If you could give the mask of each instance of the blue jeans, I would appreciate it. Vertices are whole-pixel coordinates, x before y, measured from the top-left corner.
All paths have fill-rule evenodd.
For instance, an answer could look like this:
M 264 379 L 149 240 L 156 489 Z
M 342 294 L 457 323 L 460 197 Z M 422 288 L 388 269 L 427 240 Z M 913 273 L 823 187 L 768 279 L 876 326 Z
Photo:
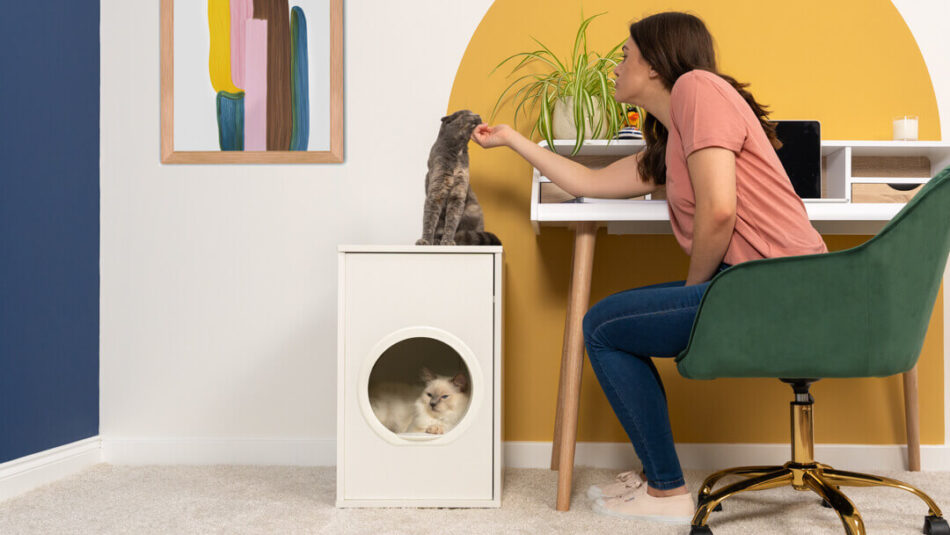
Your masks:
M 665 393 L 660 377 L 651 357 L 672 358 L 686 348 L 699 304 L 709 282 L 688 286 L 681 280 L 642 287 L 619 292 L 600 301 L 589 310 L 583 319 L 583 332 L 589 360 L 610 404 L 631 441 L 639 458 L 650 486 L 659 490 L 673 489 L 685 484 L 680 464 L 674 446 Z M 731 266 L 722 262 L 716 274 Z

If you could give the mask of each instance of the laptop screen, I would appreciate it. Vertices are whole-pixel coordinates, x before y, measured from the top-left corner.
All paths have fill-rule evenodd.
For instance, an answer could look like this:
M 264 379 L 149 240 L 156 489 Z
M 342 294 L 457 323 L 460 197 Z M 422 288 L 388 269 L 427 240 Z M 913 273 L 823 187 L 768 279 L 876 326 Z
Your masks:
M 791 182 L 796 193 L 802 198 L 821 198 L 821 150 L 820 123 L 816 121 L 781 120 L 776 122 L 776 135 L 783 144 L 782 148 L 776 151 L 779 158 Z

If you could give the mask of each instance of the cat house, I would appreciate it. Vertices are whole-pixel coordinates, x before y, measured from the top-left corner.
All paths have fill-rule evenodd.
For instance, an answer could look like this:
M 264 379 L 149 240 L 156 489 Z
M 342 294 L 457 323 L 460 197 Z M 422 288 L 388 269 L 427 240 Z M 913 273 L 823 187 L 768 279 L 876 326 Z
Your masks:
M 338 320 L 337 507 L 499 507 L 501 494 L 501 406 L 502 246 L 373 246 L 341 245 L 338 249 Z

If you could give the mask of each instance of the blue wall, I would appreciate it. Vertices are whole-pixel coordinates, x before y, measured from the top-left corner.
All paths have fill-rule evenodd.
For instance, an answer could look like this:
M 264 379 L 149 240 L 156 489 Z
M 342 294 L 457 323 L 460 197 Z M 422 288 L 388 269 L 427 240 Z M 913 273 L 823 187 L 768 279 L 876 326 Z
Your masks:
M 40 2 L 5 2 L 0 22 L 0 463 L 98 434 L 99 240 L 99 1 L 44 0 Z

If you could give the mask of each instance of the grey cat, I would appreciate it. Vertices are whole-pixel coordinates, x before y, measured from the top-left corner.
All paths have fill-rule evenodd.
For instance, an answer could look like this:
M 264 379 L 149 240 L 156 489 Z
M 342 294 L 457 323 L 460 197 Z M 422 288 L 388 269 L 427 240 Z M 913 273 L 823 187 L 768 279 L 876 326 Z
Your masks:
M 425 184 L 426 194 L 424 210 L 422 238 L 416 241 L 416 245 L 501 245 L 500 240 L 493 234 L 484 230 L 483 214 L 475 195 L 470 186 L 468 143 L 475 128 L 482 123 L 480 116 L 468 110 L 461 110 L 441 119 L 442 123 L 437 139 L 430 152 Z

